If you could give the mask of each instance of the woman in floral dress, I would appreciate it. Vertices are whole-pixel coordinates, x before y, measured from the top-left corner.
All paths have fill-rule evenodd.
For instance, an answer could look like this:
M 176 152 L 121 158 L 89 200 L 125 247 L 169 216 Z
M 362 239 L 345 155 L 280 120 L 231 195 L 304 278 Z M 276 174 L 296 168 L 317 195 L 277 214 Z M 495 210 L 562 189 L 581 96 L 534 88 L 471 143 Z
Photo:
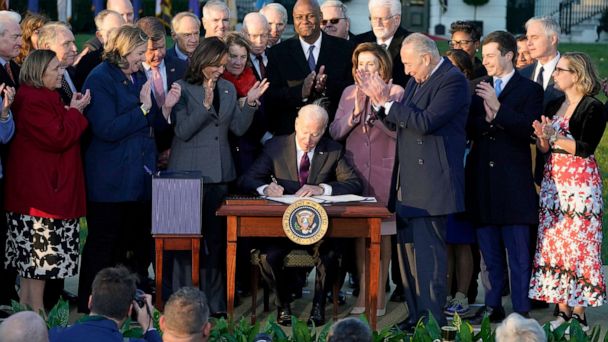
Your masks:
M 554 328 L 572 319 L 578 320 L 584 330 L 588 329 L 584 308 L 602 305 L 605 299 L 605 287 L 601 256 L 603 203 L 602 198 L 602 182 L 597 162 L 593 154 L 602 137 L 606 124 L 606 114 L 603 104 L 593 97 L 600 89 L 597 71 L 587 55 L 577 52 L 564 54 L 558 63 L 553 74 L 555 85 L 564 92 L 566 96 L 549 103 L 541 122 L 535 121 L 533 125 L 537 138 L 537 147 L 543 153 L 550 152 L 546 161 L 540 193 L 540 208 L 538 240 L 529 293 L 530 298 L 558 304 L 560 313 L 556 319 L 550 325 Z

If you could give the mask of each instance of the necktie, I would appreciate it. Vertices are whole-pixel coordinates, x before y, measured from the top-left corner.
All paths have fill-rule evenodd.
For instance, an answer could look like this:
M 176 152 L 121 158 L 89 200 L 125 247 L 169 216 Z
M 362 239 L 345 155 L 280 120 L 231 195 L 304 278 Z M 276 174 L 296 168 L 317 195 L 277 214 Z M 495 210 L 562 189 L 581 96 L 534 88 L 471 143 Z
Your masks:
M 256 55 L 256 60 L 258 61 L 260 74 L 261 79 L 264 79 L 266 76 L 266 71 L 265 66 L 263 60 L 263 56 L 261 55 Z
M 10 62 L 6 62 L 4 65 L 6 71 L 9 77 L 13 83 L 14 84 L 15 82 L 10 65 Z
M 543 75 L 544 71 L 544 67 L 541 66 L 541 67 L 538 74 L 536 78 L 536 82 L 544 88 L 544 79 Z
M 309 175 L 310 161 L 308 157 L 308 153 L 304 152 L 300 162 L 299 173 L 299 181 L 301 186 L 305 185 L 307 183 L 308 175 Z
M 71 101 L 73 94 L 73 93 L 66 79 L 65 74 L 62 79 L 61 86 L 63 90 L 67 96 Z
M 311 71 L 315 71 L 316 67 L 316 63 L 313 52 L 315 47 L 316 46 L 312 45 L 309 47 L 308 56 L 308 64 Z
M 496 96 L 499 97 L 503 89 L 502 88 L 502 80 L 500 79 L 496 79 L 494 83 L 495 93 L 496 91 Z
M 151 68 L 152 72 L 152 79 L 153 91 L 156 102 L 159 107 L 162 107 L 165 101 L 165 95 L 164 91 L 163 80 L 159 70 L 158 67 L 153 67 Z

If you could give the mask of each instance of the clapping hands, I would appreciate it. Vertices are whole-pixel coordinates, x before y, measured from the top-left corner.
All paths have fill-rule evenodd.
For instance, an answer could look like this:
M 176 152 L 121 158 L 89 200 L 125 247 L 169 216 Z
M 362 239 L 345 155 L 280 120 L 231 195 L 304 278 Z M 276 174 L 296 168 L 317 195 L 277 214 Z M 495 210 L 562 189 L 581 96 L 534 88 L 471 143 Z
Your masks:
M 269 83 L 265 77 L 262 81 L 257 81 L 249 91 L 248 91 L 246 99 L 247 104 L 248 104 L 253 107 L 260 104 L 259 98 L 265 93 L 269 86 Z
M 90 91 L 91 90 L 87 89 L 84 94 L 77 92 L 73 94 L 70 104 L 70 108 L 74 108 L 78 110 L 78 111 L 82 113 L 86 107 L 90 102 L 91 98 Z
M 2 118 L 6 118 L 8 115 L 9 110 L 14 100 L 15 93 L 15 89 L 13 87 L 7 86 L 3 83 L 1 84 L 0 85 L 0 93 L 1 93 L 3 97 L 2 104 L 2 115 L 1 113 Z

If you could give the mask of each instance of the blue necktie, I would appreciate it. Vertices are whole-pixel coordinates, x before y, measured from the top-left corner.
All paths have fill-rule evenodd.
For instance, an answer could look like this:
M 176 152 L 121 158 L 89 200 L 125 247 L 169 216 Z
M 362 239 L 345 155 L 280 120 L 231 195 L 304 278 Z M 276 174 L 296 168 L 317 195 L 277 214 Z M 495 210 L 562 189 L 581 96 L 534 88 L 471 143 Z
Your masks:
M 315 47 L 316 46 L 312 45 L 309 48 L 308 55 L 308 59 L 307 59 L 309 67 L 311 71 L 315 71 L 316 67 L 316 62 L 314 56 L 313 51 Z
M 495 93 L 496 91 L 496 96 L 499 97 L 503 89 L 502 88 L 502 80 L 500 79 L 496 79 L 494 83 Z

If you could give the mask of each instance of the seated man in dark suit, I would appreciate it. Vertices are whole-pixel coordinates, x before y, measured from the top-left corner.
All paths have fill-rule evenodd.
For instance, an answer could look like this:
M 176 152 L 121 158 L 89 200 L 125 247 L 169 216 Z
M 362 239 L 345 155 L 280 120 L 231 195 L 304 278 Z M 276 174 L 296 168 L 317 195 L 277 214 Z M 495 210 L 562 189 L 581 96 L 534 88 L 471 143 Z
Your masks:
M 122 342 L 128 340 L 122 337 L 120 329 L 125 321 L 130 316 L 133 309 L 136 311 L 137 319 L 144 333 L 144 339 L 127 339 L 132 342 L 141 341 L 148 341 L 161 342 L 161 337 L 152 324 L 153 320 L 150 315 L 154 310 L 151 301 L 151 295 L 145 294 L 142 307 L 136 301 L 136 277 L 123 267 L 112 267 L 103 269 L 96 275 L 92 285 L 92 293 L 89 299 L 88 306 L 90 310 L 90 315 L 83 318 L 72 326 L 65 328 L 56 327 L 49 331 L 49 340 L 53 342 L 79 342 L 83 341 L 92 342 Z
M 353 194 L 361 192 L 362 186 L 354 171 L 344 158 L 341 145 L 323 136 L 328 122 L 328 113 L 321 107 L 312 103 L 301 108 L 295 121 L 295 134 L 276 137 L 267 142 L 263 153 L 252 166 L 239 180 L 239 187 L 248 192 L 256 192 L 262 195 L 273 196 L 281 196 L 285 194 L 293 194 L 301 196 Z M 262 257 L 261 272 L 265 279 L 276 292 L 278 309 L 277 323 L 284 325 L 290 324 L 291 318 L 290 302 L 291 296 L 289 284 L 291 280 L 283 270 L 283 260 L 290 250 L 300 246 L 282 241 L 262 248 Z M 330 289 L 338 269 L 336 245 L 325 239 L 309 250 L 310 254 L 317 250 L 319 254 L 312 311 L 310 320 L 318 326 L 324 324 L 325 293 Z

